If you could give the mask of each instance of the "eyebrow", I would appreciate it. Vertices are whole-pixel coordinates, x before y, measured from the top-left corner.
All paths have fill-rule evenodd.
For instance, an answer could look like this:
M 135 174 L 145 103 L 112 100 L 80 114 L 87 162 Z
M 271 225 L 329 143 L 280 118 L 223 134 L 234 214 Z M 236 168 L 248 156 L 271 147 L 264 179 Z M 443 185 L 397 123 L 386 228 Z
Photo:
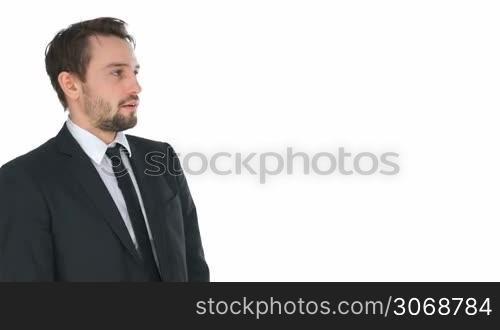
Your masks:
M 112 62 L 114 63 L 111 63 L 105 66 L 104 69 L 112 67 L 121 67 L 126 66 L 126 67 L 130 66 L 126 63 Z M 138 63 L 135 67 L 135 69 L 140 69 L 140 65 Z

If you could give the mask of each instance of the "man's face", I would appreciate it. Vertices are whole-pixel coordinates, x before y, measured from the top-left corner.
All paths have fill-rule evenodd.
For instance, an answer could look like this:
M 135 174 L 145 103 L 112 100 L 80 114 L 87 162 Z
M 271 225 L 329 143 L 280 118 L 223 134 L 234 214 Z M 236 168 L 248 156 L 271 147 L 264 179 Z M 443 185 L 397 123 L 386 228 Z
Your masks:
M 136 78 L 139 68 L 132 46 L 125 40 L 112 36 L 91 36 L 89 40 L 91 58 L 86 73 L 86 81 L 82 86 L 82 101 L 81 105 L 92 126 L 105 131 L 122 131 L 134 127 L 137 122 L 136 110 L 139 104 L 139 95 L 141 88 Z

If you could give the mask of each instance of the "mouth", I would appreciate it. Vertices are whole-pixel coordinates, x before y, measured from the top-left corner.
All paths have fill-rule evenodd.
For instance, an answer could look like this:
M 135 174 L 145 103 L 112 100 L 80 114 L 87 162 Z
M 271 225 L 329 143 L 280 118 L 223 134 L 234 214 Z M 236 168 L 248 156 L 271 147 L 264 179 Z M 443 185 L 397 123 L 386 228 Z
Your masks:
M 138 105 L 138 103 L 130 103 L 128 104 L 123 105 L 119 108 L 124 108 L 126 109 L 133 110 L 137 109 Z

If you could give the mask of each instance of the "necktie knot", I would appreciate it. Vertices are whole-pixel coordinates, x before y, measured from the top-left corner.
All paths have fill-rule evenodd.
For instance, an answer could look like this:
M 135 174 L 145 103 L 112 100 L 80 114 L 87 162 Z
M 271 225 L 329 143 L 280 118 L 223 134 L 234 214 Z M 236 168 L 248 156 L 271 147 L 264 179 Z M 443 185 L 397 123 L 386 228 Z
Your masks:
M 106 156 L 111 160 L 113 167 L 118 166 L 121 164 L 121 157 L 120 150 L 122 147 L 121 145 L 117 143 L 114 147 L 108 147 L 108 149 L 106 151 Z

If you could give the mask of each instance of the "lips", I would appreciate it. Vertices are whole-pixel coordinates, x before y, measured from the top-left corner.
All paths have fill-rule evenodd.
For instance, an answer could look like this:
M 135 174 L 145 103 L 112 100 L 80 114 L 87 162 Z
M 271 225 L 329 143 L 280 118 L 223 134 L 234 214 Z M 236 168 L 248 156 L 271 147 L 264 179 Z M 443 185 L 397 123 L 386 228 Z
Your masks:
M 127 104 L 121 106 L 123 107 L 135 107 L 139 104 L 135 103 L 131 103 Z

